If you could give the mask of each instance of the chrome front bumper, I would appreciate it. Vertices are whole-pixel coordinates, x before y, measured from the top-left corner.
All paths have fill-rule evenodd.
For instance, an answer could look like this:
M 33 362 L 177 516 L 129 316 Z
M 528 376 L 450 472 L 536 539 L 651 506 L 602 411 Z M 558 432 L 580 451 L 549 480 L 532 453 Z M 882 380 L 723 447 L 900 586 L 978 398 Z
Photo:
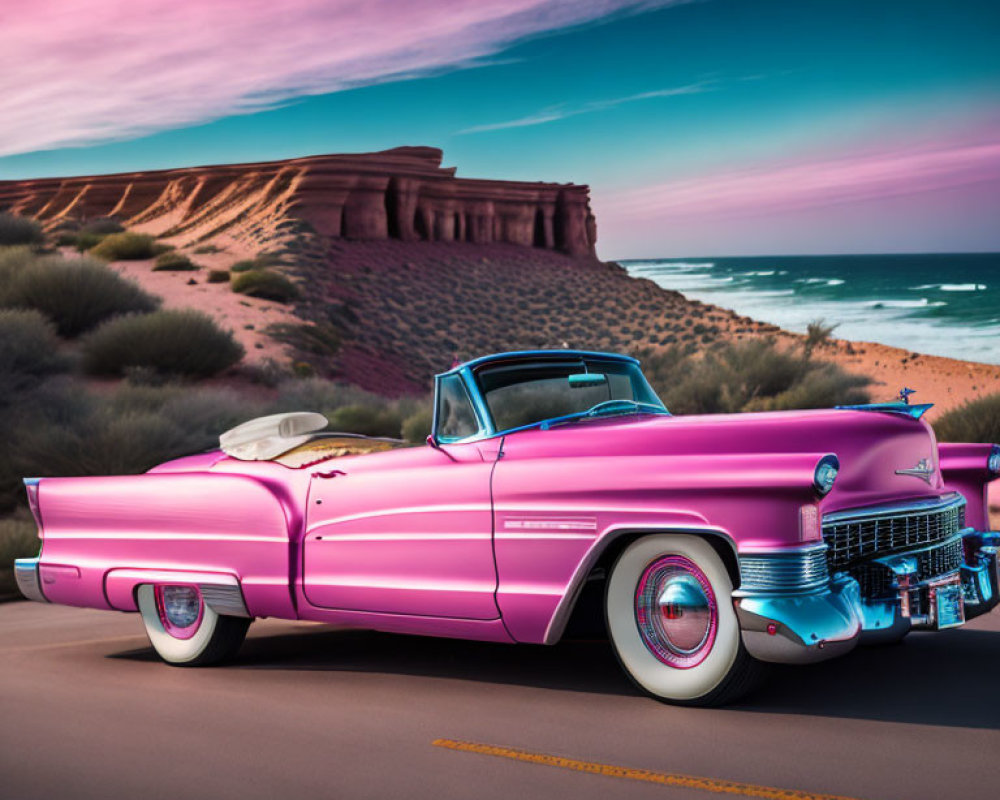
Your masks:
M 823 587 L 789 591 L 741 589 L 734 592 L 733 599 L 745 647 L 750 654 L 762 661 L 785 663 L 812 663 L 846 653 L 859 643 L 874 643 L 897 640 L 911 630 L 938 630 L 959 625 L 996 607 L 1000 601 L 1000 532 L 979 532 L 969 529 L 961 533 L 960 539 L 965 557 L 961 568 L 918 582 L 912 581 L 912 555 L 921 551 L 896 554 L 876 561 L 893 572 L 891 594 L 873 599 L 863 597 L 858 581 L 844 573 L 837 573 Z
M 734 593 L 734 603 L 745 647 L 750 654 L 761 661 L 784 663 L 811 663 L 832 658 L 850 651 L 857 643 L 862 629 L 860 588 L 857 581 L 848 577 L 837 577 L 829 582 L 828 586 L 820 590 L 802 594 L 759 593 L 738 591 Z

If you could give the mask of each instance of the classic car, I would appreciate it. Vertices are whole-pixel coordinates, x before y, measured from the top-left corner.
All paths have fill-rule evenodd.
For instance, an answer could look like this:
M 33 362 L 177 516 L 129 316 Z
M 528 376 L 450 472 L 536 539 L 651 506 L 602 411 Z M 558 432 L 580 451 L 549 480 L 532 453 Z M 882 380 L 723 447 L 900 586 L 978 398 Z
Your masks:
M 252 420 L 220 436 L 221 448 L 160 464 L 143 475 L 24 479 L 42 544 L 38 558 L 17 560 L 15 573 L 24 596 L 44 602 L 139 613 L 152 646 L 164 661 L 177 666 L 210 665 L 235 655 L 253 618 L 276 617 L 394 632 L 515 643 L 557 643 L 571 630 L 605 631 L 624 670 L 643 691 L 674 704 L 707 705 L 731 701 L 756 684 L 768 663 L 810 663 L 847 653 L 859 643 L 898 641 L 910 631 L 949 629 L 998 605 L 998 532 L 989 532 L 985 486 L 1000 475 L 1000 447 L 980 444 L 938 444 L 922 414 L 929 406 L 898 402 L 817 410 L 694 416 L 671 416 L 630 356 L 561 350 L 497 354 L 470 361 L 436 376 L 433 431 L 423 446 L 323 431 L 328 422 L 318 413 L 293 413 Z

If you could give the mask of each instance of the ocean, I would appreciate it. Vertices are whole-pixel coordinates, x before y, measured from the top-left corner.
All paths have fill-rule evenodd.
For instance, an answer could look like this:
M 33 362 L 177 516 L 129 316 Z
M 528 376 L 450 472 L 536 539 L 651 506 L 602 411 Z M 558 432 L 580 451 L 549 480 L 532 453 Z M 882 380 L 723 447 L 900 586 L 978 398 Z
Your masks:
M 664 288 L 676 290 L 691 298 L 732 310 L 740 314 L 803 334 L 809 322 L 822 318 L 829 324 L 838 323 L 833 336 L 843 339 L 877 342 L 917 352 L 1000 365 L 1000 253 L 974 254 L 915 254 L 699 258 L 695 257 L 620 261 L 633 276 L 650 278 Z

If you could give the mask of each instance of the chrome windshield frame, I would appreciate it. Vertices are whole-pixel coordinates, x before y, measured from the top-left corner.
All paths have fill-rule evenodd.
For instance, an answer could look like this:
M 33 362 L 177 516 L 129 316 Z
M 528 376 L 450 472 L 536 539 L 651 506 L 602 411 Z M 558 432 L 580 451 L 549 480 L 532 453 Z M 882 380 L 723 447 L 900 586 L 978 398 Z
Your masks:
M 525 425 L 498 430 L 476 376 L 479 370 L 485 367 L 507 362 L 515 364 L 521 362 L 526 364 L 542 362 L 575 361 L 608 361 L 639 366 L 639 360 L 631 356 L 603 352 L 570 350 L 553 350 L 515 351 L 482 357 L 457 365 L 451 369 L 435 376 L 435 391 L 431 437 L 435 444 L 457 444 L 475 442 L 535 428 L 547 429 L 553 425 L 589 418 L 606 418 L 613 415 L 595 415 L 591 417 L 587 411 L 539 421 Z M 477 433 L 461 438 L 440 437 L 438 433 L 438 398 L 441 380 L 456 374 L 461 378 L 472 405 L 478 424 Z M 661 401 L 661 410 L 632 409 L 624 412 L 625 415 L 655 414 L 670 414 Z

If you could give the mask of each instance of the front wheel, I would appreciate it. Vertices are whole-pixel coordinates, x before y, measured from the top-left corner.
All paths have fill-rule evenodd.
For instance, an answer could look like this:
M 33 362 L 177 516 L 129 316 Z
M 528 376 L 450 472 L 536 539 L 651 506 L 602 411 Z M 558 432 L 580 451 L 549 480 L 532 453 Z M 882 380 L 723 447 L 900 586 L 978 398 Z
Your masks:
M 745 651 L 732 601 L 733 584 L 723 561 L 707 541 L 690 535 L 652 535 L 636 540 L 621 553 L 608 578 L 606 594 L 606 620 L 610 638 L 617 656 L 625 671 L 640 688 L 657 698 L 674 704 L 708 706 L 729 703 L 757 686 L 767 668 Z
M 139 586 L 137 594 L 138 607 L 150 642 L 162 661 L 175 666 L 203 666 L 219 663 L 234 656 L 244 641 L 251 619 L 220 615 L 205 603 L 201 591 L 194 585 L 145 585 Z

